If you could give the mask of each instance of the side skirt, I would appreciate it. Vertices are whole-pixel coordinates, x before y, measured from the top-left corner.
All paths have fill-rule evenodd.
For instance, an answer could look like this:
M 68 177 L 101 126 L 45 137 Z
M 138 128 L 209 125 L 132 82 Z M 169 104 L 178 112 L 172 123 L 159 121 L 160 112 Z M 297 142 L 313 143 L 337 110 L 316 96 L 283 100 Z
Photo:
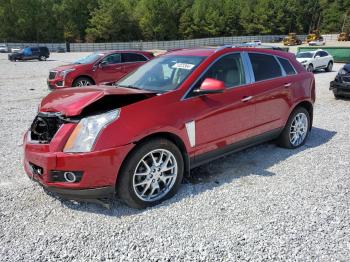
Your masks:
M 191 169 L 214 160 L 228 155 L 245 149 L 274 139 L 278 138 L 284 128 L 278 128 L 260 135 L 240 141 L 230 145 L 228 145 L 222 148 L 193 157 L 190 160 L 190 167 Z

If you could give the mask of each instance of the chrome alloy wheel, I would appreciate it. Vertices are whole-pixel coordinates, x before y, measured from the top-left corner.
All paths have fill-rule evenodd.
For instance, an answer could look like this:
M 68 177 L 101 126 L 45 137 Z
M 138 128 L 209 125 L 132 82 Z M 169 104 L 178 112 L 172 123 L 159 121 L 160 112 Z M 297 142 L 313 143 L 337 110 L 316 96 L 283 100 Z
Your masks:
M 77 86 L 80 87 L 89 86 L 92 84 L 87 80 L 81 80 L 77 82 Z
M 303 143 L 305 139 L 308 132 L 308 128 L 309 122 L 308 124 L 308 119 L 305 113 L 298 113 L 294 118 L 291 125 L 290 129 L 290 133 L 289 135 L 291 144 L 296 147 Z
M 133 188 L 138 198 L 139 198 L 143 201 L 152 202 L 160 199 L 166 195 L 173 187 L 176 181 L 177 176 L 178 172 L 178 165 L 174 155 L 170 151 L 163 149 L 157 149 L 150 152 L 143 157 L 138 163 L 133 176 Z

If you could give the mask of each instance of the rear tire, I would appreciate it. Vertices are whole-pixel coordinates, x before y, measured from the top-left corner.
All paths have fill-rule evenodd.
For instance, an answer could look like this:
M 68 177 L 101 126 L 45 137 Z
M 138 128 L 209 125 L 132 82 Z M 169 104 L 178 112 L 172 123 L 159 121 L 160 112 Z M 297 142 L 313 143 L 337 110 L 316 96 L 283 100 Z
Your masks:
M 327 72 L 332 72 L 333 67 L 333 63 L 334 62 L 330 61 L 327 66 L 325 70 Z
M 169 140 L 161 138 L 155 138 L 139 144 L 125 160 L 122 168 L 118 176 L 116 190 L 119 198 L 125 202 L 128 206 L 139 209 L 154 206 L 173 196 L 177 191 L 183 178 L 184 168 L 184 163 L 182 155 L 178 147 Z
M 334 89 L 333 92 L 333 93 L 336 100 L 342 98 L 342 96 L 338 94 Z
M 75 87 L 80 87 L 89 86 L 94 84 L 90 78 L 84 77 L 79 77 L 74 81 L 72 86 Z
M 40 56 L 38 60 L 41 61 L 46 61 L 47 60 L 46 56 Z
M 308 111 L 303 107 L 297 107 L 291 114 L 277 142 L 279 146 L 286 148 L 293 149 L 302 146 L 305 142 L 309 134 L 311 122 L 310 116 Z

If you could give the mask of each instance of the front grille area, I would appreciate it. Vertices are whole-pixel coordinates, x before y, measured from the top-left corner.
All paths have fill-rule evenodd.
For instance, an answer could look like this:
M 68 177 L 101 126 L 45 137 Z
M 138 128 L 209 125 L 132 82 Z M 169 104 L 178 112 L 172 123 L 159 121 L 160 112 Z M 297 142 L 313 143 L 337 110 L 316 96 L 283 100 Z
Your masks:
M 350 76 L 345 76 L 341 78 L 343 79 L 344 82 L 349 82 L 350 84 Z
M 54 71 L 50 71 L 49 74 L 49 80 L 55 79 L 57 72 Z
M 57 113 L 39 113 L 34 120 L 31 126 L 30 130 L 31 140 L 36 141 L 40 143 L 50 143 L 50 142 L 60 127 L 63 123 L 63 121 L 58 117 Z

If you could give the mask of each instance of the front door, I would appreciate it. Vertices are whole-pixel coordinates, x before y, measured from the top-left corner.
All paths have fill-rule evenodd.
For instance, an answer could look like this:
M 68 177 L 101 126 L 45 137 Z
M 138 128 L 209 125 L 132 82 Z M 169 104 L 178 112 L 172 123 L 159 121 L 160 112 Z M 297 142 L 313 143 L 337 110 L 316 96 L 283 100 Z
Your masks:
M 116 53 L 108 55 L 101 60 L 96 68 L 95 75 L 95 79 L 97 79 L 97 84 L 104 83 L 113 82 L 119 80 L 124 74 L 123 66 L 121 62 L 121 54 L 119 53 Z
M 247 83 L 247 79 L 245 73 L 242 58 L 240 53 L 233 53 L 225 55 L 215 62 L 198 82 L 193 89 L 194 90 L 200 87 L 201 82 L 206 78 L 213 78 L 224 82 L 226 87 L 225 92 L 218 94 L 213 94 L 197 96 L 194 91 L 184 102 L 185 105 L 194 117 L 192 121 L 195 131 L 195 156 L 217 149 L 222 149 L 231 144 L 246 139 L 251 136 L 254 123 L 254 106 L 250 101 L 252 94 L 251 88 Z

